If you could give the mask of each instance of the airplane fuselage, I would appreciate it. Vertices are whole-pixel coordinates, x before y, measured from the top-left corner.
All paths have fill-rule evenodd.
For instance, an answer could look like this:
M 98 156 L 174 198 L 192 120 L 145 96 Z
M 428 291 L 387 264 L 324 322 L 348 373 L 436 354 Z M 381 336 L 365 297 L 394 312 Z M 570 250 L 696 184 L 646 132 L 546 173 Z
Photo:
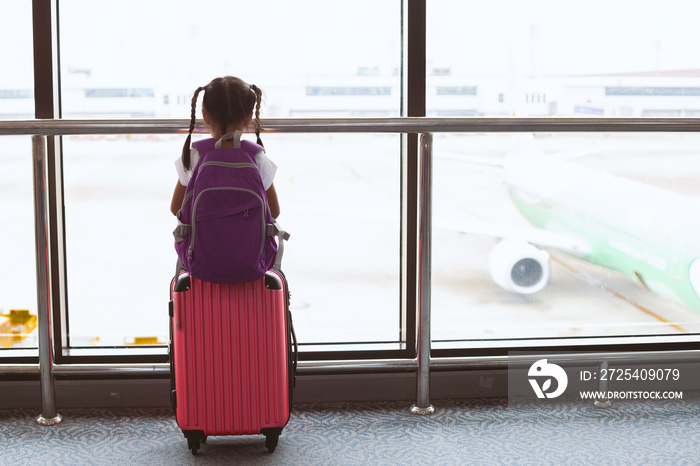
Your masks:
M 700 200 L 653 186 L 588 168 L 574 163 L 538 158 L 523 157 L 515 160 L 507 166 L 507 181 L 513 202 L 520 213 L 535 226 L 547 230 L 576 234 L 588 243 L 588 251 L 583 260 L 621 273 L 631 279 L 639 282 L 659 295 L 675 300 L 700 313 L 700 260 L 700 223 L 697 219 L 700 208 Z

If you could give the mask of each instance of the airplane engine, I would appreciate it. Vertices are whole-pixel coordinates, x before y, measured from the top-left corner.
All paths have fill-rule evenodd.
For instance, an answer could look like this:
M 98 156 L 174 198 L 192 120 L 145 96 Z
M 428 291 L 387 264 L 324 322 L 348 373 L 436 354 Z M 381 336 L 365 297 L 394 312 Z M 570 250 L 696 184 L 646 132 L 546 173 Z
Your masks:
M 506 290 L 524 294 L 536 293 L 545 287 L 549 281 L 551 271 L 548 253 L 528 243 L 508 240 L 503 240 L 492 249 L 489 259 L 489 271 L 494 281 L 500 286 Z

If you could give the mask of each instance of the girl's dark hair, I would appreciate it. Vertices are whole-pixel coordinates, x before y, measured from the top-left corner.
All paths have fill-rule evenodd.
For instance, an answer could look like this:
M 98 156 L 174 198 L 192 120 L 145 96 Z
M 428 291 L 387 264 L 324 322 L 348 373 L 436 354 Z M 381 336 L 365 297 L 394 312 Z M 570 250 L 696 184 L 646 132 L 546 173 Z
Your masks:
M 213 80 L 204 87 L 200 87 L 195 91 L 191 104 L 191 116 L 189 132 L 183 147 L 182 158 L 185 169 L 190 169 L 190 156 L 191 136 L 196 123 L 196 104 L 200 92 L 204 90 L 203 105 L 213 124 L 218 126 L 224 133 L 230 123 L 240 124 L 244 123 L 247 117 L 255 110 L 254 119 L 254 126 L 258 144 L 262 145 L 260 138 L 260 122 L 259 118 L 262 90 L 255 85 L 249 85 L 239 78 L 231 76 L 224 76 Z

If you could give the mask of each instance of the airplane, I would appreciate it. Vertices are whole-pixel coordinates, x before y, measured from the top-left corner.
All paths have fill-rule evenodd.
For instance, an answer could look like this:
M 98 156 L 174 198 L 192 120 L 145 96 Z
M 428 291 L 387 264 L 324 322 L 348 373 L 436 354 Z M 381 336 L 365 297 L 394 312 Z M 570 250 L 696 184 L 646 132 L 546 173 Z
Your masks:
M 551 277 L 550 255 L 544 248 L 552 248 L 587 262 L 622 274 L 660 296 L 673 300 L 700 313 L 700 220 L 696 214 L 700 211 L 700 200 L 692 197 L 569 162 L 570 158 L 547 155 L 530 143 L 520 147 L 507 155 L 502 165 L 505 171 L 504 182 L 515 208 L 533 227 L 508 226 L 477 220 L 452 218 L 447 228 L 463 232 L 498 237 L 501 241 L 490 251 L 489 270 L 493 281 L 505 290 L 523 294 L 533 294 L 545 288 Z

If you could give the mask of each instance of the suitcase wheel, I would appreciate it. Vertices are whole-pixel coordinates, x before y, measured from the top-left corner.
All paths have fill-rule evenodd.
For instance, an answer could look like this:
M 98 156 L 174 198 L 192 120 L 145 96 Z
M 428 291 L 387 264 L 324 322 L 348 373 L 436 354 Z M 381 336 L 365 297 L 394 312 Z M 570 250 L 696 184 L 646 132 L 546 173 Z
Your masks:
M 279 434 L 267 434 L 265 435 L 266 439 L 266 447 L 268 451 L 268 452 L 273 453 L 278 443 L 279 438 Z
M 188 444 L 188 448 L 191 450 L 193 455 L 196 455 L 200 447 L 200 440 L 198 439 L 188 438 L 187 440 Z
M 186 431 L 182 431 L 187 440 L 188 447 L 192 452 L 193 455 L 196 455 L 201 446 L 201 443 L 205 443 L 207 438 L 203 431 L 199 430 L 192 431 L 188 430 Z

